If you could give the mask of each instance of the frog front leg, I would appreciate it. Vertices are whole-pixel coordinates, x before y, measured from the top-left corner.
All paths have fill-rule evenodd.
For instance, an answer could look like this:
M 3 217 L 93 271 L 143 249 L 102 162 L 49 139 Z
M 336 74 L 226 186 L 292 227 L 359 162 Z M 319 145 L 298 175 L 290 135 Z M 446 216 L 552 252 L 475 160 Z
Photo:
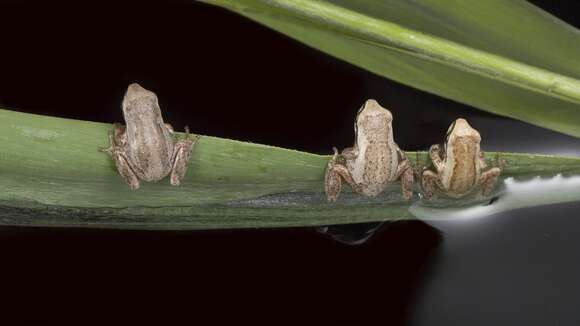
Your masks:
M 429 152 L 429 156 L 432 162 L 438 173 L 442 172 L 444 168 L 444 162 L 442 157 L 441 156 L 441 148 L 439 144 L 435 144 L 430 147 Z
M 125 152 L 124 148 L 126 141 L 125 127 L 121 124 L 115 123 L 113 129 L 109 130 L 108 135 L 110 145 L 108 148 L 100 149 L 100 151 L 110 155 L 115 163 L 118 172 L 123 178 L 132 190 L 138 189 L 140 185 L 139 180 L 133 170 Z
M 334 152 L 333 158 L 328 162 L 325 177 L 325 189 L 327 201 L 332 202 L 336 201 L 341 190 L 342 184 L 341 177 L 352 187 L 355 192 L 360 192 L 361 190 L 359 185 L 355 182 L 346 166 L 343 164 L 337 162 L 338 156 L 338 150 L 335 148 L 333 148 Z
M 187 165 L 190 158 L 193 147 L 198 140 L 200 136 L 196 136 L 191 140 L 188 127 L 185 127 L 186 133 L 186 138 L 178 141 L 174 145 L 174 152 L 172 158 L 172 167 L 170 175 L 170 184 L 174 186 L 179 186 L 181 181 L 184 177 L 187 170 Z

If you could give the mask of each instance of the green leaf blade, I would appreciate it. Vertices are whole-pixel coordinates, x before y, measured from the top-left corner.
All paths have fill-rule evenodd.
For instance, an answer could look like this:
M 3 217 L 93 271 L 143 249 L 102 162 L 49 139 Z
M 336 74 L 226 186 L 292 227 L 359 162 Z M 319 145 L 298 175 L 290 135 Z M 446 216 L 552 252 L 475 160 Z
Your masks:
M 113 228 L 126 229 L 204 229 L 314 226 L 334 224 L 388 221 L 416 218 L 408 208 L 421 202 L 416 197 L 414 201 L 402 201 L 398 182 L 389 185 L 384 194 L 376 198 L 369 198 L 353 193 L 345 186 L 337 204 L 327 203 L 324 194 L 324 173 L 329 157 L 256 144 L 203 136 L 194 149 L 185 179 L 179 187 L 170 186 L 167 178 L 155 183 L 143 183 L 138 191 L 131 191 L 118 174 L 111 159 L 96 149 L 107 145 L 107 132 L 112 125 L 33 115 L 0 109 L 0 225 L 25 226 Z M 574 158 L 512 153 L 501 153 L 508 164 L 501 178 L 515 177 L 520 181 L 539 176 L 572 175 L 580 173 L 580 158 Z M 427 162 L 426 152 L 409 153 L 408 157 L 414 165 Z M 478 204 L 468 200 L 458 200 L 449 205 L 456 206 Z M 580 198 L 580 194 L 570 192 L 568 197 L 552 199 L 558 201 Z M 494 159 L 494 153 L 488 153 L 488 161 Z M 541 204 L 538 200 L 526 206 Z
M 579 137 L 580 106 L 580 81 L 574 78 L 580 75 L 580 70 L 574 63 L 580 52 L 580 37 L 576 30 L 523 1 L 501 1 L 469 2 L 469 6 L 456 1 L 431 1 L 427 0 L 407 1 L 283 1 L 219 1 L 207 0 L 206 2 L 224 6 L 298 40 L 370 71 L 405 84 L 498 114 L 510 117 Z M 517 31 L 517 37 L 507 31 Z
M 299 190 L 322 178 L 321 167 L 325 165 L 325 159 L 321 156 L 267 146 L 203 136 L 195 147 L 186 180 L 195 180 L 194 184 L 186 181 L 181 187 L 171 187 L 166 179 L 157 183 L 143 182 L 139 191 L 131 191 L 117 174 L 113 163 L 109 156 L 97 150 L 107 145 L 107 133 L 111 126 L 106 124 L 45 117 L 0 109 L 2 154 L 0 158 L 1 178 L 3 191 L 0 197 L 10 196 L 12 200 L 36 202 L 47 205 L 79 207 L 109 207 L 150 206 L 154 207 L 173 206 L 185 206 L 245 198 L 250 194 L 257 196 L 275 192 Z

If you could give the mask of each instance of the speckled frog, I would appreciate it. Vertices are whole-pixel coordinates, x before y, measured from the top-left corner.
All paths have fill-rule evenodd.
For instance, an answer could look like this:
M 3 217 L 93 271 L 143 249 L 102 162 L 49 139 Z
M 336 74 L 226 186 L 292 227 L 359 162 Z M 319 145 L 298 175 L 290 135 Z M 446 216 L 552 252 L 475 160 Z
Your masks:
M 341 189 L 342 179 L 348 183 L 355 192 L 367 196 L 376 196 L 383 192 L 387 185 L 400 178 L 403 197 L 407 200 L 412 197 L 413 178 L 413 170 L 409 161 L 403 152 L 394 141 L 392 125 L 392 115 L 390 111 L 382 107 L 374 100 L 367 100 L 363 107 L 359 110 L 355 123 L 355 143 L 353 147 L 345 149 L 339 156 L 338 150 L 334 147 L 334 155 L 327 165 L 325 180 L 325 188 L 327 200 L 331 202 L 336 201 Z
M 170 185 L 179 185 L 185 175 L 193 146 L 198 138 L 191 139 L 187 130 L 188 135 L 186 139 L 178 140 L 174 139 L 171 125 L 164 123 L 156 95 L 135 83 L 129 85 L 122 103 L 122 108 L 126 124 L 126 126 L 117 123 L 109 133 L 110 147 L 101 150 L 111 156 L 115 163 L 119 173 L 125 180 L 131 189 L 138 189 L 140 185 L 139 180 L 148 181 L 158 181 L 170 174 Z
M 433 192 L 437 190 L 452 198 L 460 198 L 470 193 L 479 186 L 481 186 L 481 195 L 486 196 L 491 193 L 505 163 L 498 158 L 498 167 L 487 167 L 484 153 L 480 148 L 481 137 L 478 131 L 472 128 L 465 119 L 459 118 L 452 123 L 448 130 L 443 148 L 437 144 L 430 146 L 429 155 L 435 170 L 424 168 L 422 172 L 422 182 L 423 193 L 426 199 L 432 198 Z

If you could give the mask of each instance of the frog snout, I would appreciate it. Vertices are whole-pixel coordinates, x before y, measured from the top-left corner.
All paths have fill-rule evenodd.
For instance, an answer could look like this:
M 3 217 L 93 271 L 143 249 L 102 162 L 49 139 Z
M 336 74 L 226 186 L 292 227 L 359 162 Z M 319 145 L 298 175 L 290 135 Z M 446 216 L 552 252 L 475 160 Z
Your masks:
M 359 114 L 359 117 L 364 117 L 373 116 L 371 117 L 380 116 L 384 116 L 388 123 L 392 121 L 392 116 L 391 112 L 381 106 L 376 100 L 370 99 L 365 102 L 365 103 L 362 110 Z
M 144 88 L 137 83 L 131 83 L 128 87 L 128 92 L 133 92 L 145 90 Z
M 131 101 L 135 99 L 143 96 L 150 92 L 145 89 L 138 84 L 137 83 L 133 83 L 128 86 L 125 96 L 125 100 Z
M 156 95 L 152 92 L 142 87 L 136 83 L 131 83 L 128 87 L 123 100 L 123 105 L 127 104 L 136 100 L 144 100 L 148 99 L 153 102 L 156 102 Z

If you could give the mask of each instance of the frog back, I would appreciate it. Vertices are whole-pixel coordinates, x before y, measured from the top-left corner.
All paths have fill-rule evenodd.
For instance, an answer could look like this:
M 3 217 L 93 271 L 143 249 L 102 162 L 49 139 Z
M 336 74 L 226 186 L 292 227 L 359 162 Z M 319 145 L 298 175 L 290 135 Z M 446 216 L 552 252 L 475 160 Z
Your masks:
M 453 150 L 448 150 L 446 157 L 445 164 L 446 168 L 441 175 L 441 181 L 447 192 L 451 196 L 461 196 L 469 192 L 475 187 L 480 176 L 481 172 L 478 166 L 478 160 L 479 150 L 478 146 L 474 146 L 467 142 L 458 142 L 453 148 Z
M 366 145 L 364 151 L 360 151 L 356 159 L 349 162 L 349 168 L 355 181 L 362 185 L 362 193 L 369 196 L 375 196 L 381 193 L 389 182 L 394 180 L 398 164 L 398 158 L 396 148 L 390 148 L 383 142 L 371 143 Z
M 133 130 L 127 129 L 133 136 L 134 142 L 128 142 L 129 148 L 128 152 L 134 171 L 141 180 L 148 181 L 156 181 L 161 179 L 167 175 L 171 169 L 171 162 L 173 154 L 173 139 L 171 134 L 164 124 L 145 124 L 140 127 Z

